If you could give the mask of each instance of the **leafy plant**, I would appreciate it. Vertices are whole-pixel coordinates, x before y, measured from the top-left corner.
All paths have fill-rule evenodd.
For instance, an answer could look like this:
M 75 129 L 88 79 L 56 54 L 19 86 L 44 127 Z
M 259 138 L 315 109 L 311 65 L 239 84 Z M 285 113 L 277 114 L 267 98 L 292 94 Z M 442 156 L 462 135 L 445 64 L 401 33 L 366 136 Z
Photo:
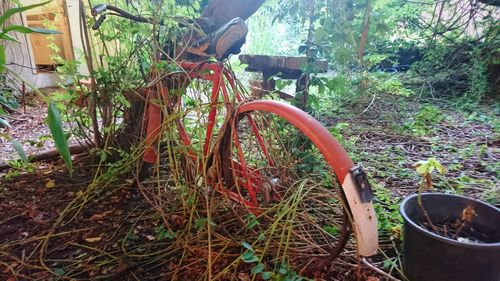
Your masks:
M 373 92 L 377 94 L 388 94 L 409 97 L 413 92 L 412 90 L 408 89 L 398 77 L 394 75 L 390 75 L 388 78 L 386 75 L 382 76 L 375 74 L 371 74 L 369 77 L 372 89 Z
M 194 227 L 198 230 L 196 231 L 201 231 L 207 227 L 207 223 L 208 224 L 213 227 L 214 226 L 216 226 L 216 223 L 212 221 L 210 221 L 209 223 L 208 218 L 198 218 L 194 223 Z
M 242 246 L 247 249 L 246 250 L 241 256 L 241 258 L 244 263 L 255 264 L 252 268 L 250 272 L 254 275 L 256 275 L 260 274 L 262 279 L 265 280 L 269 280 L 271 277 L 271 272 L 265 271 L 264 272 L 265 266 L 261 261 L 260 263 L 260 258 L 256 255 L 255 251 L 250 244 L 246 242 L 242 242 Z
M 419 175 L 421 175 L 422 179 L 420 186 L 418 190 L 418 204 L 423 211 L 429 225 L 433 228 L 436 233 L 439 233 L 434 225 L 422 203 L 422 193 L 424 190 L 428 190 L 432 189 L 433 185 L 431 172 L 436 171 L 440 173 L 440 174 L 444 174 L 445 170 L 441 163 L 437 161 L 437 159 L 432 157 L 426 160 L 419 161 L 413 165 Z
M 246 223 L 246 227 L 249 229 L 251 229 L 259 225 L 260 224 L 257 217 L 253 214 L 247 214 L 244 219 Z
M 401 239 L 402 231 L 402 224 L 403 222 L 399 212 L 400 198 L 394 198 L 388 189 L 378 183 L 374 180 L 370 181 L 374 183 L 374 190 L 375 196 L 374 207 L 377 215 L 378 223 L 378 227 L 381 232 L 382 233 L 386 234 L 393 239 Z
M 4 26 L 4 25 L 11 17 L 15 15 L 47 4 L 51 2 L 50 1 L 40 3 L 27 6 L 23 6 L 7 9 L 1 17 L 0 15 L 0 40 L 19 42 L 17 39 L 9 34 L 11 32 L 17 32 L 25 34 L 34 33 L 52 34 L 56 34 L 61 33 L 57 31 L 39 28 L 35 28 L 17 25 L 11 24 Z M 6 70 L 6 59 L 5 46 L 0 45 L 0 74 Z
M 445 170 L 443 166 L 441 164 L 436 158 L 433 157 L 426 160 L 423 160 L 416 163 L 414 165 L 415 168 L 417 173 L 422 176 L 423 180 L 421 186 L 421 190 L 427 189 L 431 189 L 433 185 L 431 175 L 433 171 L 437 171 L 441 174 L 444 174 Z
M 6 64 L 7 64 L 6 49 L 4 45 L 0 45 L 0 98 L 0 125 L 9 126 L 8 122 L 3 118 L 1 116 L 6 114 L 10 111 L 17 109 L 18 103 L 15 94 L 15 90 L 11 82 L 7 77 L 5 72 L 7 71 Z M 34 33 L 53 34 L 58 33 L 57 31 L 38 28 L 33 28 L 12 24 L 7 24 L 7 21 L 13 16 L 20 13 L 46 4 L 51 1 L 41 3 L 23 7 L 11 8 L 6 10 L 3 15 L 0 16 L 0 40 L 9 41 L 20 43 L 16 38 L 12 36 L 12 32 L 16 32 L 25 34 Z
M 472 42 L 466 38 L 449 43 L 432 44 L 425 49 L 424 56 L 422 60 L 412 65 L 411 72 L 415 79 L 413 83 L 420 86 L 420 93 L 434 97 L 438 96 L 443 97 L 467 97 L 472 101 L 477 102 L 492 90 L 490 86 L 489 78 L 487 69 L 492 63 L 494 55 L 496 51 L 491 51 L 492 47 L 488 42 L 480 43 Z
M 10 127 L 10 125 L 6 118 L 1 116 L 6 116 L 12 111 L 17 109 L 19 105 L 16 95 L 16 90 L 13 86 L 8 84 L 8 79 L 5 73 L 0 73 L 0 127 Z M 0 46 L 0 48 L 2 47 L 4 46 Z
M 415 116 L 413 121 L 406 124 L 402 127 L 405 131 L 409 131 L 417 135 L 426 135 L 432 133 L 434 130 L 434 125 L 442 121 L 444 118 L 443 112 L 439 108 L 432 105 L 424 105 L 420 110 Z
M 255 276 L 259 276 L 263 280 L 269 280 L 292 281 L 301 281 L 312 280 L 301 276 L 298 274 L 285 263 L 281 263 L 280 265 L 276 267 L 274 271 L 266 271 L 266 266 L 257 255 L 255 251 L 250 244 L 246 242 L 242 242 L 242 245 L 246 250 L 240 257 L 243 262 L 249 264 L 254 264 L 251 270 L 251 274 Z
M 0 40 L 11 41 L 19 43 L 16 39 L 8 33 L 15 32 L 26 34 L 32 33 L 53 34 L 58 34 L 58 31 L 39 28 L 34 28 L 11 24 L 6 25 L 7 21 L 13 16 L 31 9 L 45 5 L 52 1 L 44 2 L 27 6 L 21 6 L 18 1 L 13 1 L 20 6 L 12 8 L 6 10 L 0 18 Z M 48 119 L 48 123 L 57 148 L 68 167 L 71 175 L 72 169 L 72 163 L 68 144 L 64 134 L 62 122 L 59 111 L 53 102 L 49 102 Z M 6 59 L 5 46 L 0 44 L 0 76 L 3 76 L 5 72 L 9 72 L 9 70 L 6 66 Z M 3 90 L 0 94 L 0 100 L 6 100 Z M 17 79 L 22 80 L 18 75 L 14 75 Z M 17 81 L 10 81 L 11 83 L 15 83 Z M 3 101 L 0 105 L 5 105 Z M 20 155 L 23 158 L 27 158 L 24 156 Z M 39 94 L 42 94 L 38 91 Z
M 24 161 L 20 159 L 18 160 L 11 160 L 7 161 L 7 164 L 12 168 L 3 176 L 7 179 L 9 179 L 14 178 L 19 176 L 23 173 L 33 173 L 36 169 L 36 165 L 32 163 L 24 162 Z
M 68 142 L 64 133 L 62 122 L 61 115 L 55 103 L 52 100 L 49 104 L 47 121 L 57 149 L 60 153 L 62 158 L 65 162 L 68 167 L 71 175 L 72 171 L 72 166 L 71 155 L 69 149 Z
M 162 239 L 166 239 L 171 240 L 175 238 L 177 234 L 166 229 L 163 225 L 160 225 L 154 228 L 154 230 L 156 235 L 156 239 L 160 240 Z
M 344 122 L 340 122 L 340 123 L 335 124 L 335 126 L 328 128 L 329 132 L 334 136 L 336 140 L 340 142 L 343 147 L 348 150 L 350 150 L 354 148 L 356 141 L 359 139 L 356 136 L 346 137 L 346 133 L 349 129 L 350 125 L 349 124 Z

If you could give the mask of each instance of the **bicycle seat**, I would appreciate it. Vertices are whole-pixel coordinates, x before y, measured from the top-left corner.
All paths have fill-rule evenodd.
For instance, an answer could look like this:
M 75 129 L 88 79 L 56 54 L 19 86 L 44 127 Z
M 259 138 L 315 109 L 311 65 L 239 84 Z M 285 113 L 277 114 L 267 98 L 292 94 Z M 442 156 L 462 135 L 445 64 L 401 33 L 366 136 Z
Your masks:
M 203 57 L 213 57 L 220 61 L 232 54 L 237 54 L 241 52 L 241 48 L 245 42 L 248 32 L 248 28 L 244 21 L 240 18 L 234 18 L 223 26 L 211 33 L 192 43 L 186 50 L 188 53 Z

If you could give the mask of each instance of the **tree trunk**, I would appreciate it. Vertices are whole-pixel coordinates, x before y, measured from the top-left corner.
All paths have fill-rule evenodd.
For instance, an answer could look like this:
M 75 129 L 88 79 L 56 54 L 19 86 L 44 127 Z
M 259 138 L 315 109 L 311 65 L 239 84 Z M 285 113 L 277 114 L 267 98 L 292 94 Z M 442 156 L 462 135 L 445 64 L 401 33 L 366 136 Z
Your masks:
M 364 55 L 367 39 L 371 14 L 372 7 L 371 6 L 371 0 L 366 0 L 366 7 L 364 20 L 362 34 L 358 50 L 358 58 L 360 65 L 363 65 L 363 61 Z

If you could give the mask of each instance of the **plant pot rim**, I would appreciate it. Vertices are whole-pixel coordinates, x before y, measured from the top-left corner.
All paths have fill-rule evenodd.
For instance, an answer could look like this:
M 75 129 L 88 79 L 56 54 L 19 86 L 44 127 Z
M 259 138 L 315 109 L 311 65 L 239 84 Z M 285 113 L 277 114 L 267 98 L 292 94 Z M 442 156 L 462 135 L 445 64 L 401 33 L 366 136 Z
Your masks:
M 429 231 L 418 225 L 411 219 L 408 216 L 404 210 L 409 201 L 419 196 L 418 194 L 414 194 L 404 199 L 400 206 L 400 212 L 405 222 L 409 223 L 411 227 L 427 236 L 445 243 L 454 245 L 459 247 L 470 248 L 500 248 L 500 242 L 490 243 L 472 243 L 462 242 L 452 239 L 441 236 Z M 500 209 L 496 208 L 496 207 L 478 200 L 463 196 L 451 194 L 435 193 L 423 193 L 421 197 L 428 197 L 432 196 L 452 198 L 459 198 L 468 200 L 473 201 L 478 204 L 484 205 L 489 208 L 491 208 L 500 213 Z

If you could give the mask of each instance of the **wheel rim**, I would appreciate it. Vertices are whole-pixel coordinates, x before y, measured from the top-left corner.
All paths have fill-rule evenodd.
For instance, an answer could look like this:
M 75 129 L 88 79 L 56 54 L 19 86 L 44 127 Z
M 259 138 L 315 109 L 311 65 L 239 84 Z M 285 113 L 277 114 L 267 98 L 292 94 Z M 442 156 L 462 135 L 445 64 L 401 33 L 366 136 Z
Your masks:
M 319 150 L 303 133 L 285 119 L 273 114 L 256 111 L 236 114 L 231 124 L 223 134 L 219 152 L 222 170 L 222 176 L 226 192 L 247 206 L 251 212 L 266 220 L 272 221 L 279 214 L 287 213 L 286 220 L 295 221 L 287 226 L 293 229 L 291 233 L 290 247 L 297 265 L 305 267 L 314 258 L 323 260 L 315 266 L 325 265 L 335 259 L 346 245 L 349 235 L 349 220 L 343 204 L 340 185 L 332 176 L 332 169 Z

